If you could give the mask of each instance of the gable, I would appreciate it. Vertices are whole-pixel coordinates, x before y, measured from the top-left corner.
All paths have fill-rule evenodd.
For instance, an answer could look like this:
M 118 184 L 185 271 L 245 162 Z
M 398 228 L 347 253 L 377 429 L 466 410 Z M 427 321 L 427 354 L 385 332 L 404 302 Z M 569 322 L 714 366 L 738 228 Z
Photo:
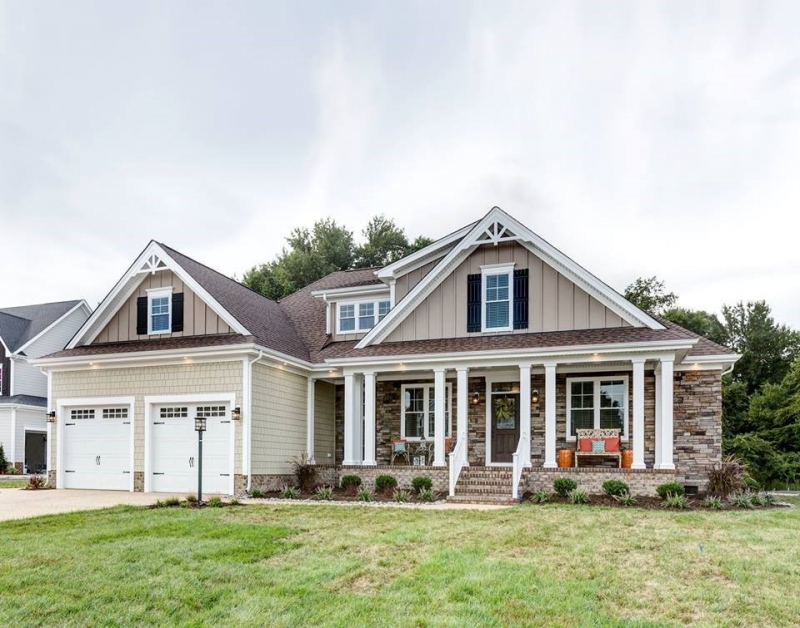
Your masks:
M 159 270 L 158 272 L 145 274 L 139 286 L 119 308 L 108 323 L 98 334 L 90 344 L 131 341 L 135 340 L 176 338 L 187 336 L 212 335 L 233 333 L 231 327 L 223 320 L 171 270 Z M 147 289 L 172 287 L 173 294 L 182 293 L 184 297 L 183 331 L 148 335 L 137 335 L 137 298 L 147 296 Z
M 479 246 L 422 301 L 386 338 L 386 342 L 468 337 L 478 335 L 525 333 L 623 327 L 631 325 L 614 312 L 518 242 L 506 241 L 495 245 L 491 244 Z M 527 328 L 508 332 L 467 333 L 467 276 L 481 272 L 481 266 L 513 262 L 515 270 L 528 269 L 529 307 L 529 323 Z

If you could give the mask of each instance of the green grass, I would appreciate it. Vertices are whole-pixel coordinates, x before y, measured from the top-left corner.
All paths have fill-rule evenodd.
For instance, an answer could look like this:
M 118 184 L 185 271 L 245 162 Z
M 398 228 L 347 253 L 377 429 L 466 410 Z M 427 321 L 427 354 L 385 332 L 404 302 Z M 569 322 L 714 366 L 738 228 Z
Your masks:
M 0 489 L 11 489 L 22 488 L 28 485 L 28 479 L 0 479 Z
M 800 608 L 800 509 L 709 512 L 668 512 L 549 504 L 490 511 L 263 505 L 220 509 L 147 509 L 128 507 L 0 523 L 0 625 L 142 625 L 363 626 L 539 626 L 796 625 Z

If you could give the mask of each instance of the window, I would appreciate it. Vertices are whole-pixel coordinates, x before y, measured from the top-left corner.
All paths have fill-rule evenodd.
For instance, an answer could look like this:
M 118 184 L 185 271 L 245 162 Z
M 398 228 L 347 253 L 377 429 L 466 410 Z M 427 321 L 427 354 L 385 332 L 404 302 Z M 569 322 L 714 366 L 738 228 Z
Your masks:
M 216 417 L 226 417 L 227 415 L 226 406 L 202 406 L 197 408 L 196 416 L 199 417 L 211 418 Z
M 574 440 L 578 429 L 619 429 L 623 440 L 628 440 L 628 377 L 611 378 L 598 377 L 592 378 L 571 378 L 567 380 L 567 440 Z
M 482 270 L 484 291 L 483 296 L 483 331 L 508 331 L 512 330 L 511 311 L 511 304 L 513 297 L 513 286 L 512 277 L 514 263 L 488 266 L 482 266 Z
M 148 290 L 148 334 L 154 334 L 169 333 L 171 330 L 171 313 L 172 287 L 168 288 Z
M 95 409 L 72 409 L 70 415 L 72 420 L 89 420 L 95 418 Z
M 160 409 L 160 419 L 171 418 L 188 418 L 188 407 L 165 407 Z
M 102 419 L 128 419 L 128 408 L 102 408 Z
M 434 438 L 435 432 L 435 385 L 422 384 L 420 385 L 404 385 L 402 389 L 401 432 L 404 438 L 415 440 L 423 438 L 430 440 Z M 451 436 L 451 422 L 452 390 L 451 384 L 446 384 L 445 417 L 445 437 Z
M 337 334 L 350 333 L 365 332 L 371 329 L 388 314 L 390 307 L 390 300 L 382 300 L 380 301 L 366 301 L 354 303 L 341 303 L 338 307 L 338 327 Z

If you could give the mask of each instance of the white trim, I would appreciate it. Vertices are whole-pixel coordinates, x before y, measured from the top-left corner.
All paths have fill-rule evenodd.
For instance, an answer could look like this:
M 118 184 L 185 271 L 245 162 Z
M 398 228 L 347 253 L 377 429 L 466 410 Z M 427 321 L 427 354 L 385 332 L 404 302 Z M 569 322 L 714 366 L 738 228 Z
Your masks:
M 363 466 L 377 466 L 376 455 L 376 377 L 374 372 L 365 372 L 363 376 L 364 416 L 363 420 L 364 442 L 364 454 L 362 462 Z
M 633 444 L 633 460 L 631 469 L 646 469 L 644 458 L 645 440 L 645 419 L 644 415 L 645 401 L 645 387 L 644 383 L 645 371 L 645 362 L 644 358 L 637 358 L 632 361 L 633 383 L 632 396 L 633 394 L 633 432 L 632 436 Z
M 172 304 L 173 286 L 158 288 L 146 289 L 147 303 L 147 331 L 148 335 L 160 335 L 172 332 Z M 153 330 L 153 324 L 152 300 L 157 299 L 166 298 L 168 302 L 167 321 L 167 325 L 166 329 L 160 330 Z
M 386 284 L 380 283 L 378 284 L 371 284 L 359 286 L 354 286 L 339 288 L 316 290 L 311 292 L 311 295 L 318 298 L 326 298 L 332 300 L 339 300 L 335 297 L 344 297 L 349 298 L 361 296 L 373 296 L 381 294 L 389 294 L 390 289 Z
M 65 348 L 72 349 L 79 345 L 90 344 L 105 327 L 124 303 L 133 295 L 147 274 L 137 272 L 146 265 L 151 256 L 155 255 L 183 282 L 185 286 L 202 300 L 234 331 L 242 335 L 251 335 L 249 331 L 211 296 L 193 277 L 170 257 L 157 242 L 151 241 L 126 271 L 98 307 L 84 323 Z
M 611 375 L 607 376 L 568 377 L 566 380 L 566 427 L 565 440 L 569 442 L 576 442 L 576 436 L 571 436 L 571 384 L 577 382 L 586 382 L 590 381 L 594 383 L 593 390 L 593 429 L 600 429 L 600 382 L 616 382 L 621 380 L 624 384 L 623 427 L 623 432 L 620 439 L 624 442 L 628 442 L 630 431 L 629 402 L 630 384 L 628 375 Z
M 520 372 L 518 369 L 516 372 L 510 371 L 499 372 L 488 374 L 484 377 L 485 389 L 485 423 L 486 437 L 485 466 L 490 466 L 509 467 L 513 466 L 513 462 L 495 462 L 491 459 L 492 453 L 492 433 L 491 414 L 492 406 L 491 399 L 493 383 L 515 383 L 520 384 Z M 522 432 L 521 417 L 520 418 L 520 433 Z M 521 384 L 519 392 L 514 394 L 521 394 Z
M 375 275 L 379 278 L 383 280 L 390 278 L 396 279 L 436 259 L 442 257 L 442 255 L 437 255 L 441 250 L 463 238 L 478 223 L 472 223 L 452 233 L 443 237 L 429 245 L 381 269 L 375 271 Z
M 307 462 L 315 465 L 315 396 L 316 379 L 312 378 L 308 378 L 307 383 L 307 411 L 306 442 Z
M 412 437 L 406 436 L 406 422 L 405 393 L 408 388 L 423 388 L 423 434 L 427 443 L 433 442 L 435 434 L 429 434 L 429 422 L 432 414 L 435 421 L 435 409 L 431 411 L 429 404 L 431 390 L 435 390 L 435 380 L 430 380 L 424 379 L 415 383 L 401 384 L 401 397 L 400 402 L 401 414 L 400 437 L 406 441 L 416 443 L 421 442 L 422 437 Z M 452 426 L 453 422 L 452 405 L 452 383 L 447 381 L 445 385 L 446 391 L 446 402 L 445 409 L 450 418 L 449 424 L 445 430 L 445 438 L 452 438 Z
M 514 277 L 514 272 L 515 262 L 510 263 L 494 264 L 481 266 L 481 281 L 482 285 L 481 296 L 481 329 L 483 333 L 490 332 L 513 331 Z M 507 301 L 508 309 L 508 325 L 503 327 L 496 327 L 488 328 L 486 323 L 487 311 L 487 301 L 488 283 L 487 278 L 490 276 L 499 276 L 504 275 L 508 277 L 508 297 Z M 493 301 L 494 302 L 500 302 L 503 300 Z
M 85 300 L 81 299 L 78 303 L 36 335 L 30 339 L 23 345 L 18 348 L 13 354 L 17 355 L 21 353 L 32 344 L 41 338 L 71 314 L 80 308 L 83 308 L 87 315 L 87 319 L 91 315 L 92 311 L 88 304 Z
M 65 456 L 64 425 L 67 419 L 66 409 L 80 407 L 117 406 L 126 406 L 128 410 L 130 447 L 129 460 L 130 468 L 129 491 L 133 493 L 135 486 L 135 396 L 118 396 L 116 397 L 83 397 L 58 399 L 56 406 L 57 445 L 56 450 L 56 484 L 58 489 L 65 489 Z
M 342 335 L 364 333 L 375 327 L 381 321 L 379 311 L 381 302 L 389 302 L 389 312 L 391 312 L 391 301 L 388 297 L 375 300 L 370 299 L 360 300 L 339 301 L 335 302 L 337 315 L 336 318 L 337 335 Z M 362 329 L 360 326 L 360 309 L 362 305 L 371 305 L 373 306 L 373 323 L 372 327 Z M 354 306 L 354 329 L 350 330 L 343 330 L 341 326 L 342 322 L 341 309 L 347 306 Z
M 153 413 L 155 405 L 172 404 L 186 404 L 223 403 L 228 405 L 229 418 L 235 406 L 236 392 L 227 393 L 182 394 L 172 395 L 153 395 L 144 397 L 145 438 L 144 449 L 144 492 L 151 492 L 152 478 L 152 462 L 151 458 L 152 450 L 152 431 L 150 427 L 154 417 Z M 235 495 L 235 456 L 236 422 L 230 418 L 229 427 L 230 436 L 229 463 L 229 495 Z
M 644 326 L 659 330 L 664 329 L 663 325 L 625 299 L 600 280 L 498 207 L 493 207 L 469 232 L 401 301 L 384 320 L 363 337 L 355 347 L 360 349 L 383 341 L 421 301 L 437 287 L 472 251 L 486 242 L 482 238 L 490 226 L 501 222 L 506 230 L 510 229 L 514 234 L 513 239 L 518 240 L 546 263 L 553 267 L 634 326 Z
M 11 410 L 10 424 L 11 432 L 11 439 L 9 451 L 9 458 L 12 465 L 16 465 L 16 415 L 17 407 L 12 405 Z

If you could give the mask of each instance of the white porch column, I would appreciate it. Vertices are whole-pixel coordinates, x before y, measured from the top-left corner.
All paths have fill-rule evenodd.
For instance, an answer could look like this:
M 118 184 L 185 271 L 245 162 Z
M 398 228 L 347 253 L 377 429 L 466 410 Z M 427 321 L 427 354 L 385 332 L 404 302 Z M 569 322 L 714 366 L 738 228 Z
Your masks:
M 632 469 L 645 469 L 644 456 L 644 443 L 645 439 L 644 430 L 644 371 L 645 359 L 642 357 L 632 358 L 633 380 L 633 456 Z
M 356 418 L 354 397 L 355 381 L 355 375 L 350 373 L 345 373 L 344 378 L 344 430 L 343 439 L 344 455 L 343 465 L 352 465 L 356 464 L 355 455 L 355 434 L 354 436 Z
M 354 380 L 354 389 L 353 393 L 354 397 L 353 401 L 354 405 L 354 446 L 354 464 L 362 464 L 364 454 L 363 447 L 363 375 L 356 374 Z
M 464 442 L 463 455 L 463 463 L 468 466 L 468 410 L 469 406 L 468 375 L 468 371 L 467 367 L 457 367 L 457 420 L 458 440 Z
M 307 384 L 307 433 L 306 437 L 307 443 L 306 447 L 307 453 L 307 461 L 311 464 L 315 464 L 315 457 L 314 453 L 315 447 L 315 388 L 316 380 L 313 378 L 309 378 Z
M 521 438 L 524 439 L 522 452 L 524 457 L 523 464 L 526 468 L 531 466 L 531 450 L 530 446 L 531 440 L 531 365 L 520 365 L 520 404 Z
M 655 452 L 654 469 L 660 469 L 662 460 L 661 455 L 662 429 L 661 412 L 662 414 L 661 401 L 661 366 L 659 362 L 655 369 Z
M 364 459 L 362 464 L 365 466 L 374 466 L 377 464 L 376 459 L 376 376 L 374 372 L 364 372 Z
M 433 369 L 434 373 L 435 400 L 434 409 L 435 424 L 434 443 L 434 457 L 433 466 L 445 466 L 445 406 L 446 400 L 445 369 L 438 367 Z
M 660 419 L 661 435 L 660 443 L 661 449 L 660 469 L 670 470 L 675 468 L 673 460 L 673 443 L 674 439 L 673 416 L 674 358 L 661 359 L 661 373 L 660 377 L 661 383 L 660 397 L 661 415 Z
M 544 363 L 545 371 L 545 455 L 544 468 L 557 468 L 556 457 L 556 363 Z

